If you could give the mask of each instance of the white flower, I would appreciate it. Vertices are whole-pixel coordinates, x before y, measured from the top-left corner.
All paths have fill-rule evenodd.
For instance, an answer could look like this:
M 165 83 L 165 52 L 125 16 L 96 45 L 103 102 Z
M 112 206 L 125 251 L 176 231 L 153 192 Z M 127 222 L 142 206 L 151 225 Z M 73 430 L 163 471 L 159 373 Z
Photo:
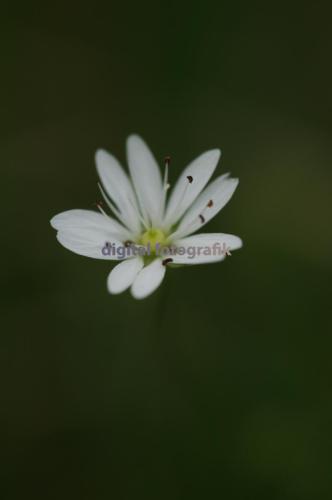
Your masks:
M 190 163 L 180 176 L 167 202 L 169 157 L 165 161 L 165 171 L 163 181 L 156 160 L 143 140 L 135 134 L 127 139 L 127 155 L 130 173 L 129 178 L 115 157 L 103 150 L 98 150 L 96 154 L 97 170 L 102 184 L 100 188 L 104 198 L 116 218 L 109 217 L 99 204 L 100 213 L 88 210 L 70 210 L 59 214 L 51 219 L 51 224 L 57 231 L 57 239 L 66 248 L 78 254 L 99 259 L 119 260 L 124 248 L 149 248 L 150 255 L 141 256 L 128 252 L 121 262 L 113 268 L 108 277 L 107 284 L 110 293 L 118 294 L 130 287 L 132 295 L 138 299 L 146 298 L 161 284 L 168 266 L 175 264 L 197 264 L 221 261 L 234 250 L 242 246 L 241 238 L 233 235 L 218 233 L 193 234 L 208 222 L 224 207 L 233 194 L 238 184 L 238 179 L 230 178 L 228 173 L 218 177 L 206 187 L 215 169 L 221 154 L 218 149 L 207 151 Z M 112 255 L 104 251 L 106 244 L 112 246 Z

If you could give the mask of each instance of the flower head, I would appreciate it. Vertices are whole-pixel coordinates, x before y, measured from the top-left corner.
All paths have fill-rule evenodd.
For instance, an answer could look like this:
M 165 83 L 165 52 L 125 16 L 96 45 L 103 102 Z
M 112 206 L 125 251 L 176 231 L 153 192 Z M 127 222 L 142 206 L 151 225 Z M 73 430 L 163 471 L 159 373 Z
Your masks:
M 193 234 L 210 221 L 226 204 L 233 194 L 238 184 L 238 179 L 231 178 L 228 174 L 221 175 L 207 185 L 217 165 L 221 152 L 217 149 L 205 152 L 189 164 L 182 173 L 167 199 L 169 187 L 168 176 L 170 158 L 166 156 L 163 179 L 155 158 L 143 140 L 138 135 L 131 135 L 127 142 L 127 154 L 130 176 L 127 175 L 115 157 L 103 150 L 98 150 L 96 154 L 97 170 L 101 181 L 100 189 L 106 203 L 114 216 L 107 215 L 102 205 L 98 204 L 99 212 L 88 210 L 70 210 L 59 214 L 51 219 L 51 224 L 57 231 L 57 239 L 66 248 L 80 255 L 99 259 L 122 260 L 110 272 L 107 282 L 109 293 L 118 294 L 130 287 L 132 295 L 138 299 L 146 298 L 162 283 L 167 267 L 177 264 L 198 264 L 222 261 L 230 252 L 242 246 L 241 238 L 233 235 L 220 233 L 211 233 Z

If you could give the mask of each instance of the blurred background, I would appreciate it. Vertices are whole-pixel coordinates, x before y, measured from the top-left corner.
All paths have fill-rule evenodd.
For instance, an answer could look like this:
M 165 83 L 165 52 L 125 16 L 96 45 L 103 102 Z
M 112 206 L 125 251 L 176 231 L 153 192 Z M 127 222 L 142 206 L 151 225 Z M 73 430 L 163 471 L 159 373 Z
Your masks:
M 331 347 L 331 146 L 331 11 L 327 4 L 307 2 L 163 2 L 103 2 L 75 4 L 61 1 L 55 3 L 39 2 L 3 5 L 0 23 L 2 74 L 1 78 L 2 262 L 0 360 L 1 403 L 0 408 L 0 495 L 2 499 L 146 499 L 307 500 L 332 496 L 331 465 Z M 189 161 L 208 148 L 220 147 L 224 153 L 217 173 L 231 171 L 241 182 L 232 200 L 206 229 L 237 234 L 243 238 L 245 246 L 222 264 L 170 270 L 162 287 L 146 301 L 134 301 L 129 294 L 110 296 L 105 287 L 110 264 L 74 255 L 60 246 L 48 221 L 56 213 L 73 208 L 93 209 L 100 197 L 93 157 L 98 146 L 108 149 L 125 164 L 125 138 L 132 132 L 142 134 L 159 160 L 171 155 L 171 183 Z

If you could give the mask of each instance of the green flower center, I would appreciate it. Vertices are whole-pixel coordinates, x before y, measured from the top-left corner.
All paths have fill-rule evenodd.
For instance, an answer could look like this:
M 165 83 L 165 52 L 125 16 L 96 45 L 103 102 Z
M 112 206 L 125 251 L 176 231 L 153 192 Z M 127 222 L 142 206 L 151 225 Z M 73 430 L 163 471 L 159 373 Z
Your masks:
M 152 228 L 142 234 L 141 239 L 140 237 L 139 244 L 140 244 L 146 247 L 149 247 L 151 253 L 155 253 L 158 249 L 165 245 L 167 241 L 167 237 L 163 231 L 159 229 L 155 228 Z

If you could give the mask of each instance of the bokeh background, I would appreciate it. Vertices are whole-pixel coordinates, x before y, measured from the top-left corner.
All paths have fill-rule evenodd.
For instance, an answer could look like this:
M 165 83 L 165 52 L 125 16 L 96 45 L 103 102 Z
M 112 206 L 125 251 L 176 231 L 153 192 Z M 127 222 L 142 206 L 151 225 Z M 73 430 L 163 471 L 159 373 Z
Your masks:
M 93 2 L 77 4 L 61 1 L 3 5 L 1 19 L 1 164 L 2 234 L 0 367 L 1 499 L 146 499 L 310 500 L 332 496 L 331 465 L 331 349 L 331 110 L 331 11 L 327 4 L 307 2 L 151 2 Z M 206 229 L 238 234 L 245 246 L 222 264 L 170 270 L 161 289 L 147 300 L 136 302 L 128 294 L 112 297 L 105 290 L 110 264 L 73 255 L 58 244 L 48 221 L 54 214 L 72 208 L 90 208 L 100 198 L 93 158 L 97 147 L 105 147 L 125 162 L 124 142 L 132 131 L 144 136 L 161 163 L 165 154 L 172 157 L 171 183 L 190 160 L 208 148 L 219 147 L 224 151 L 219 170 L 240 177 L 240 186 L 231 202 Z

